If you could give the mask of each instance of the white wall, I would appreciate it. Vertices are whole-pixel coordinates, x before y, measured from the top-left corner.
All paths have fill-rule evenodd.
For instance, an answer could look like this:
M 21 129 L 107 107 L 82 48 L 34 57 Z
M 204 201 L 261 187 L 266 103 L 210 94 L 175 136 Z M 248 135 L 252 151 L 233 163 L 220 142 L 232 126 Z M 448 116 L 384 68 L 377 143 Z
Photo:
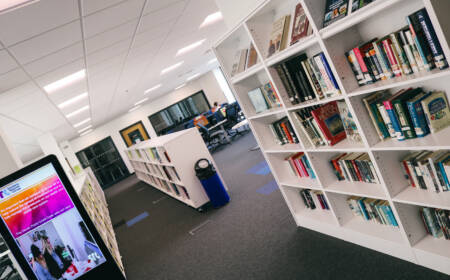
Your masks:
M 123 159 L 130 172 L 134 172 L 132 167 L 125 152 L 126 146 L 119 132 L 119 131 L 136 122 L 142 121 L 150 137 L 156 137 L 156 133 L 147 117 L 199 91 L 203 90 L 211 106 L 217 101 L 219 104 L 227 102 L 226 98 L 218 84 L 213 72 L 209 72 L 189 83 L 184 87 L 148 103 L 133 112 L 128 113 L 94 129 L 94 131 L 84 136 L 74 139 L 70 141 L 73 150 L 77 152 L 105 138 L 110 136 Z
M 239 0 L 215 0 L 216 3 L 224 18 L 225 23 L 229 29 L 234 28 L 240 21 L 254 10 L 261 4 L 267 0 L 243 0 L 245 1 Z

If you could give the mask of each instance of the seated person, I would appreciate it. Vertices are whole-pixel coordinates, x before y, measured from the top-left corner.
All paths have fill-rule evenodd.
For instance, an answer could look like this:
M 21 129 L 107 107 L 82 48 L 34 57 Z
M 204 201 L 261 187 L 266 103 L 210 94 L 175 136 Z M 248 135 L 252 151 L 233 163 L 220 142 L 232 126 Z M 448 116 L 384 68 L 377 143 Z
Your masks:
M 220 109 L 220 105 L 219 107 L 218 102 L 214 102 L 213 105 L 215 107 L 211 108 L 211 112 L 214 113 L 219 109 Z
M 35 244 L 31 245 L 31 251 L 33 258 L 32 267 L 39 280 L 55 280 L 59 278 L 60 277 L 57 278 L 53 277 L 49 271 L 49 269 L 46 261 L 43 255 L 40 250 Z

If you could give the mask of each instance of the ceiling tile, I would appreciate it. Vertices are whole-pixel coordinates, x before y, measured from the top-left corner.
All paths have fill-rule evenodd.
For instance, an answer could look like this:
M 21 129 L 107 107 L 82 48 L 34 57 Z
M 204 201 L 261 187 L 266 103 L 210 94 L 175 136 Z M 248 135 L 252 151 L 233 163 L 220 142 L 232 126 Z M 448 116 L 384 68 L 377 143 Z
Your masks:
M 135 36 L 135 40 L 133 44 L 133 47 L 138 47 L 150 41 L 158 40 L 161 39 L 165 39 L 171 30 L 175 22 L 175 20 L 170 20 L 156 27 L 148 29 L 145 31 L 140 33 Z
M 83 44 L 80 42 L 56 52 L 42 58 L 34 61 L 24 66 L 25 70 L 33 77 L 37 77 L 44 74 L 57 69 L 76 60 L 78 60 L 84 56 L 83 48 Z
M 131 1 L 126 1 L 120 4 L 101 11 L 97 13 L 87 16 L 84 21 L 85 25 L 85 36 L 88 38 L 105 31 L 125 23 L 135 18 L 138 18 L 143 6 L 144 0 L 129 0 Z
M 26 73 L 21 69 L 16 69 L 1 75 L 0 76 L 0 93 L 18 86 L 24 83 L 29 80 L 29 79 Z
M 122 67 L 124 59 L 125 59 L 126 53 L 122 53 L 121 55 L 114 56 L 113 58 L 107 59 L 105 61 L 92 65 L 88 62 L 88 69 L 89 79 L 91 82 L 91 79 L 107 70 L 114 69 L 119 69 Z
M 0 126 L 10 138 L 11 142 L 14 142 L 26 144 L 35 144 L 36 138 L 40 136 L 42 132 L 27 125 L 21 123 L 10 118 L 7 118 L 3 116 L 0 116 Z
M 83 2 L 83 6 L 82 4 L 83 10 L 83 14 L 84 16 L 99 11 L 108 7 L 110 7 L 116 4 L 125 1 L 123 0 L 82 0 Z
M 7 51 L 3 50 L 4 51 L 0 51 L 0 74 L 2 74 L 14 69 L 18 67 L 18 66 L 14 59 L 9 55 Z
M 139 32 L 142 32 L 146 30 L 160 26 L 160 24 L 164 23 L 173 19 L 179 18 L 183 11 L 185 7 L 185 2 L 181 1 L 165 7 L 159 10 L 150 13 L 143 16 L 140 25 Z M 157 0 L 152 2 L 158 2 Z
M 101 49 L 109 46 L 131 37 L 132 37 L 136 27 L 138 20 L 133 20 L 129 22 L 99 34 L 86 40 L 86 46 L 88 55 L 89 54 Z
M 166 8 L 170 6 L 173 6 L 173 4 L 178 3 L 178 4 L 181 3 L 185 4 L 186 1 L 184 0 L 167 0 L 163 1 L 151 1 L 147 6 L 145 10 L 145 14 L 153 12 Z
M 79 17 L 78 5 L 76 0 L 43 0 L 1 15 L 0 18 L 0 26 L 8 26 L 11 28 L 0 28 L 0 39 L 8 46 L 45 32 L 74 20 Z
M 31 82 L 29 82 L 9 90 L 0 94 L 0 113 L 4 114 L 8 114 L 13 111 L 28 104 L 29 102 L 33 102 L 35 96 L 42 94 L 39 88 Z
M 84 60 L 80 59 L 73 62 L 67 64 L 59 68 L 45 74 L 35 79 L 38 84 L 42 87 L 43 87 L 51 83 L 61 79 L 69 75 L 79 71 L 85 68 Z
M 129 48 L 131 43 L 131 39 L 127 39 L 120 42 L 103 49 L 88 55 L 87 60 L 88 65 L 91 66 L 101 62 L 103 62 L 109 59 L 119 56 L 128 51 Z
M 80 24 L 79 20 L 60 27 L 18 44 L 10 48 L 11 51 L 21 64 L 26 64 L 42 57 L 48 55 L 82 40 Z

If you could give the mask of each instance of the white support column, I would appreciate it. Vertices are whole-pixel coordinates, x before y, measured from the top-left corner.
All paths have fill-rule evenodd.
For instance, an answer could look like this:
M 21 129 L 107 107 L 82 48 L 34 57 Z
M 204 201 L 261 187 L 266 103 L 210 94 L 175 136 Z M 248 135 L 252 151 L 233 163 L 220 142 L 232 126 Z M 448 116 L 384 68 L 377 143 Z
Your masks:
M 18 155 L 14 149 L 8 137 L 0 127 L 0 179 L 11 173 L 21 168 L 23 165 Z
M 60 143 L 60 148 L 63 154 L 74 171 L 77 174 L 83 171 L 82 166 L 80 162 L 72 148 L 71 144 L 67 141 L 64 141 Z
M 52 134 L 50 133 L 46 133 L 37 139 L 40 146 L 44 154 L 47 155 L 53 154 L 57 157 L 59 161 L 69 178 L 73 175 L 71 168 L 68 163 L 66 158 L 62 152 L 56 140 Z

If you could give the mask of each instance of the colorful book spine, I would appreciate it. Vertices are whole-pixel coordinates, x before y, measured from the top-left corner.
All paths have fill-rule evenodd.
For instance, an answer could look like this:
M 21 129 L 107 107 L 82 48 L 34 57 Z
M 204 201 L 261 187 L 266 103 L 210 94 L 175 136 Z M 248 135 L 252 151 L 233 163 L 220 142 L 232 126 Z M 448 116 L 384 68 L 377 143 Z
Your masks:
M 429 47 L 426 41 L 425 42 L 425 38 L 422 37 L 422 31 L 420 23 L 419 24 L 413 13 L 413 15 L 406 16 L 406 19 L 410 28 L 410 30 L 411 34 L 421 58 L 424 66 L 425 70 L 429 71 L 433 68 L 432 61 L 432 55 L 430 51 L 429 52 Z
M 402 75 L 402 71 L 401 70 L 400 65 L 395 55 L 391 45 L 392 45 L 391 39 L 387 38 L 382 41 L 383 47 L 384 50 L 387 55 L 390 64 L 394 74 L 397 77 Z
M 406 102 L 408 110 L 412 120 L 415 132 L 417 137 L 423 137 L 430 133 L 426 119 L 423 110 L 421 103 L 422 98 L 417 100 L 413 101 L 408 101 Z M 424 98 L 429 95 L 425 95 L 423 98 Z
M 395 110 L 391 102 L 391 101 L 388 100 L 383 102 L 384 106 L 391 121 L 393 127 L 395 131 L 395 139 L 397 139 L 399 141 L 403 141 L 405 140 L 405 136 L 402 131 L 400 123 L 397 116 L 395 112 Z

